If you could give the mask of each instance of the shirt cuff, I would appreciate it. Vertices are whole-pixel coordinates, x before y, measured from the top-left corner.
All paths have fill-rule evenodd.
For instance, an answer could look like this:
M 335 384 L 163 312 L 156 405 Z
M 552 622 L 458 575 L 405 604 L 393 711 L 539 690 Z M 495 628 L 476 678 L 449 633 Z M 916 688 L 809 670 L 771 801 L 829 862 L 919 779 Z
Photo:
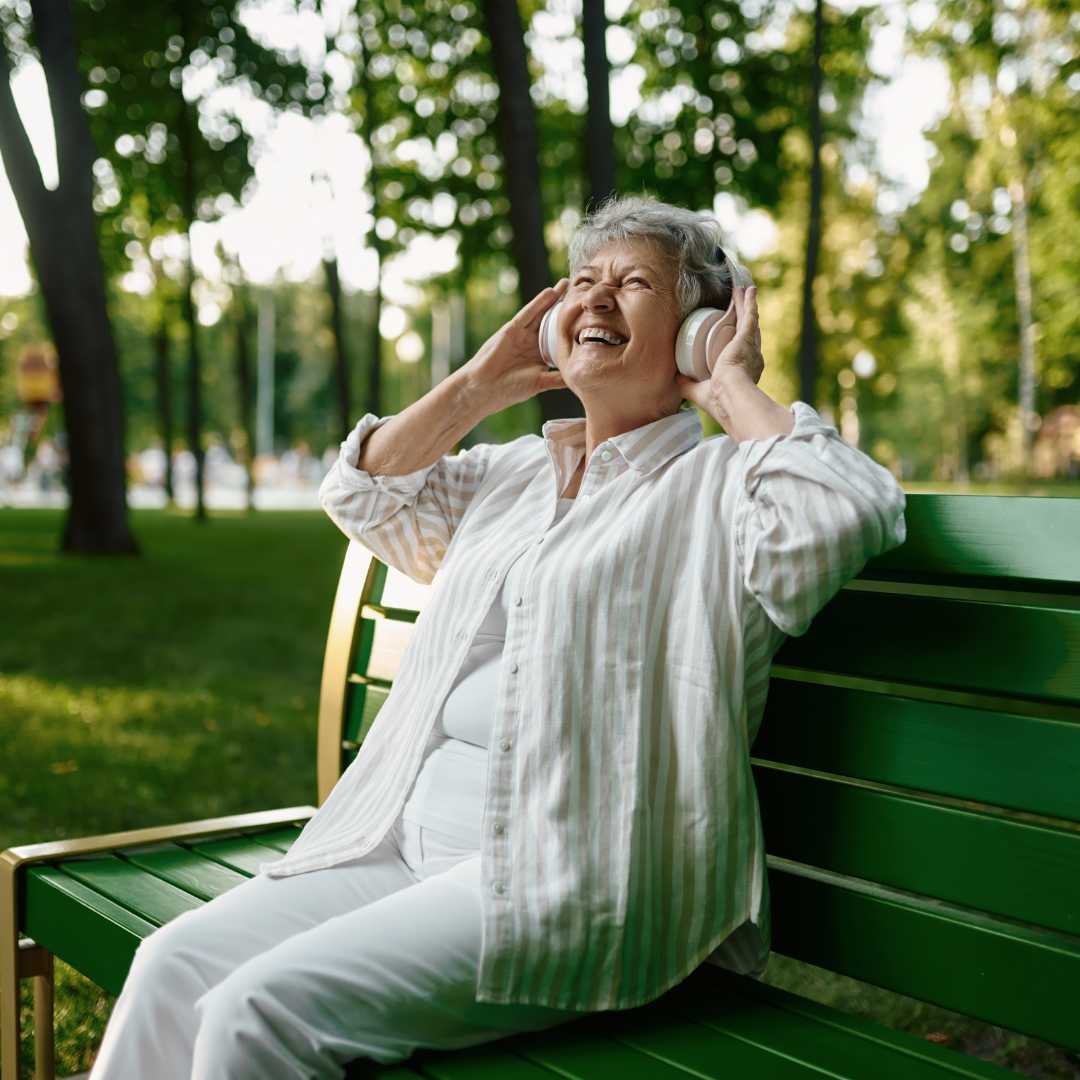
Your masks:
M 743 474 L 748 484 L 752 481 L 754 471 L 777 444 L 785 440 L 806 440 L 818 434 L 841 436 L 835 426 L 825 422 L 812 406 L 802 401 L 794 401 L 790 407 L 795 417 L 793 429 L 789 432 L 781 432 L 762 438 L 745 440 L 739 445 L 746 448 L 743 470 Z
M 391 414 L 380 417 L 368 412 L 363 416 L 341 444 L 336 469 L 339 481 L 350 489 L 364 491 L 376 489 L 399 497 L 412 498 L 424 487 L 428 473 L 437 465 L 438 461 L 409 473 L 394 475 L 372 474 L 358 467 L 362 443 L 369 434 L 398 414 Z

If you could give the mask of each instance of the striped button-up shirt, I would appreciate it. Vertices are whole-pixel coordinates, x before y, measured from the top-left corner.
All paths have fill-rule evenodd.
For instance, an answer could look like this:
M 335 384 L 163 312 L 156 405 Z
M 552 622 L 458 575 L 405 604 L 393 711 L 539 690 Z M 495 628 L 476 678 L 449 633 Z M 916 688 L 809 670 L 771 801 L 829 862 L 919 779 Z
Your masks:
M 744 974 L 761 975 L 771 943 L 764 837 L 749 755 L 765 706 L 771 659 L 787 635 L 802 635 L 822 606 L 872 557 L 905 541 L 905 496 L 891 472 L 849 444 L 806 403 L 795 401 L 793 431 L 739 442 L 727 435 L 704 438 L 700 416 L 692 406 L 602 441 L 588 461 L 573 508 L 555 525 L 556 501 L 586 454 L 584 418 L 548 420 L 541 431 L 500 444 L 480 443 L 406 475 L 373 475 L 357 468 L 362 439 L 389 418 L 367 413 L 350 433 L 320 489 L 321 505 L 342 531 L 409 578 L 431 586 L 388 696 L 356 756 L 283 858 L 260 868 L 274 877 L 324 868 L 371 851 L 393 825 L 418 774 L 433 724 L 466 659 L 474 633 L 502 589 L 510 564 L 525 560 L 509 610 L 493 723 L 481 833 L 483 940 L 475 1000 L 587 1011 L 638 1007 L 681 981 L 705 960 Z

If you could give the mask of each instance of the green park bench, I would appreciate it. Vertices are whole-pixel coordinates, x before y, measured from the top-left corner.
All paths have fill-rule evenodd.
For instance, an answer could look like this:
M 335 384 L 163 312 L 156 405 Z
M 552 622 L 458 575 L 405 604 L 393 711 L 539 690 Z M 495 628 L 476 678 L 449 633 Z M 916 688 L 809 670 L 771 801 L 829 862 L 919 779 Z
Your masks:
M 774 952 L 1076 1051 L 1080 1049 L 1080 499 L 927 495 L 908 496 L 906 544 L 873 561 L 821 611 L 807 635 L 787 639 L 775 658 L 766 713 L 753 748 L 753 767 L 767 841 Z M 403 1065 L 374 1067 L 378 1076 L 516 1080 L 617 1076 L 630 1080 L 828 1077 L 885 1080 L 1016 1075 L 982 1060 L 706 962 L 670 992 L 640 1008 L 591 1014 L 543 1032 L 516 1035 L 461 1052 L 419 1051 Z M 11 848 L 0 859 L 2 1072 L 16 1080 L 20 978 L 34 978 L 36 1077 L 52 1077 L 52 962 L 56 956 L 111 992 L 119 992 L 139 940 L 171 918 L 229 889 L 286 849 L 315 808 L 299 806 L 156 828 Z M 352 541 L 348 546 L 330 622 L 319 701 L 318 796 L 320 804 L 349 763 L 385 698 L 429 586 L 417 585 Z

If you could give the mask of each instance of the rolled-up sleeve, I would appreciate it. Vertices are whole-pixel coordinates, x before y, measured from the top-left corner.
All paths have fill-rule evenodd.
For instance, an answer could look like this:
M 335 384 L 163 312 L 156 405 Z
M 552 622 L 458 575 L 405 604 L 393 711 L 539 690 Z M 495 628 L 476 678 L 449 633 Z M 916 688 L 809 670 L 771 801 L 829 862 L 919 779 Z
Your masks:
M 454 455 L 443 455 L 437 461 L 413 472 L 399 475 L 373 475 L 358 467 L 363 440 L 374 430 L 392 419 L 393 414 L 381 417 L 366 412 L 340 446 L 340 453 L 321 483 L 318 498 L 324 510 L 345 535 L 360 542 L 381 560 L 419 583 L 428 584 L 433 579 L 462 517 L 484 480 L 496 445 L 479 443 Z
M 744 586 L 776 626 L 790 636 L 804 635 L 818 611 L 872 558 L 902 544 L 906 538 L 905 493 L 890 471 L 851 445 L 809 405 L 798 400 L 791 405 L 796 419 L 792 432 L 746 441 L 739 446 L 740 477 L 735 506 L 735 542 Z

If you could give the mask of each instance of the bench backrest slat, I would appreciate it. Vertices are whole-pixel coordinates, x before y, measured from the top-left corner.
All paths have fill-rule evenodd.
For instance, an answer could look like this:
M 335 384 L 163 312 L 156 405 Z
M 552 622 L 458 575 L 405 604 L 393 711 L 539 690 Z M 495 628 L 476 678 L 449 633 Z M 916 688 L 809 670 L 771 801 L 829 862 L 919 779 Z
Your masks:
M 1014 585 L 1027 581 L 1054 583 L 1061 592 L 1079 594 L 1077 551 L 1080 535 L 1080 498 L 924 494 L 908 495 L 905 516 L 908 532 L 906 543 L 873 561 L 874 575 L 896 572 L 912 580 L 925 573 L 942 582 L 951 577 L 1003 579 Z

